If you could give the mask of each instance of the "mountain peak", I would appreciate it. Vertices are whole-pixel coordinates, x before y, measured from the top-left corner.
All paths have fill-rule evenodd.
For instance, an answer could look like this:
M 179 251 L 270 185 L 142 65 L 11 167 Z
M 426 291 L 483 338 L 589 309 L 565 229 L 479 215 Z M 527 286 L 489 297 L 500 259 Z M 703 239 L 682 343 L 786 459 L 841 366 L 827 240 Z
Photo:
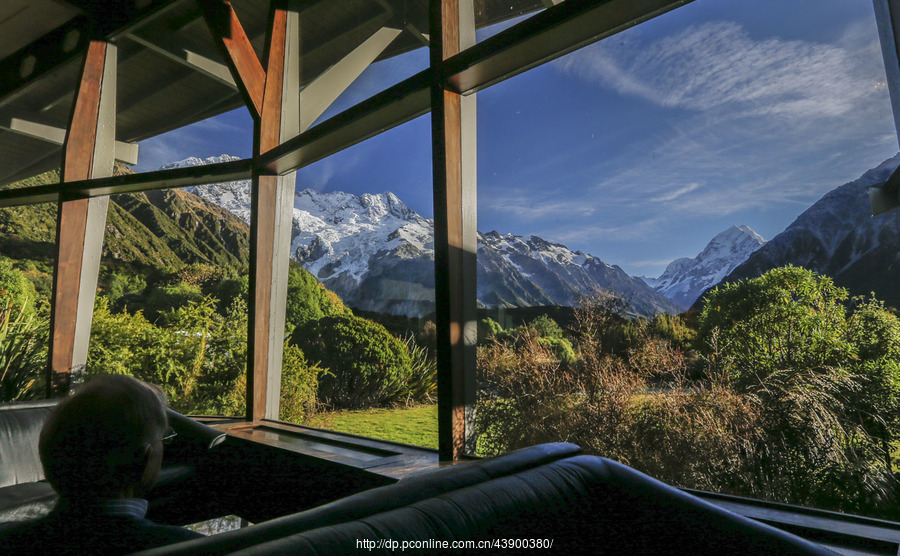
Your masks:
M 391 192 L 354 194 L 339 191 L 325 192 L 305 189 L 295 192 L 292 219 L 291 256 L 351 306 L 367 310 L 397 314 L 422 315 L 434 311 L 434 238 L 433 221 L 423 218 Z M 623 271 L 594 257 L 533 235 L 520 236 L 494 231 L 478 235 L 478 302 L 484 306 L 573 305 L 582 296 L 598 290 L 609 290 L 631 300 L 633 312 L 645 315 L 674 309 L 664 296 Z M 249 184 L 246 180 L 191 188 L 198 194 L 247 219 L 250 207 Z M 170 164 L 167 168 L 192 166 L 231 160 L 227 155 L 203 160 L 194 157 Z
M 669 298 L 682 309 L 688 308 L 705 290 L 719 282 L 767 241 L 747 225 L 733 225 L 715 236 L 695 258 L 679 258 L 670 263 L 660 278 L 644 280 L 650 285 Z

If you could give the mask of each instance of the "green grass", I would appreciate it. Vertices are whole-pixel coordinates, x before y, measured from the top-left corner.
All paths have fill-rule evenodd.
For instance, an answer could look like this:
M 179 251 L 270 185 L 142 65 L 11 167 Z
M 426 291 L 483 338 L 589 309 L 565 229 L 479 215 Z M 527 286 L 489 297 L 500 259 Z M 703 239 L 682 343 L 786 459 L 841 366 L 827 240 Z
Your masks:
M 366 410 L 326 412 L 318 415 L 309 422 L 310 426 L 403 443 L 437 449 L 438 445 L 437 405 L 423 405 L 410 408 L 388 409 L 370 409 Z

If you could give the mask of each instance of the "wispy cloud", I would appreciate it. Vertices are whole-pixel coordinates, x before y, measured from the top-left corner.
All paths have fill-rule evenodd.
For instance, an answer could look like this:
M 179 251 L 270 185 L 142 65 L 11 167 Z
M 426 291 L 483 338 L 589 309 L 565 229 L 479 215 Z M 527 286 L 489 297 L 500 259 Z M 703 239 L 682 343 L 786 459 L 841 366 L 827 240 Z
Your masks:
M 713 22 L 693 26 L 673 35 L 651 41 L 642 41 L 640 31 L 624 32 L 611 41 L 602 41 L 558 61 L 555 67 L 580 78 L 598 83 L 624 94 L 639 96 L 660 106 L 693 110 L 707 110 L 726 105 L 748 113 L 794 118 L 833 116 L 846 114 L 871 97 L 878 87 L 879 77 L 872 75 L 870 64 L 860 64 L 859 51 L 872 48 L 872 34 L 864 41 L 854 28 L 847 32 L 841 44 L 826 44 L 777 38 L 755 39 L 736 22 Z
M 700 184 L 695 182 L 682 187 L 668 193 L 653 197 L 649 199 L 652 202 L 668 202 L 676 199 L 699 188 Z
M 828 190 L 858 176 L 863 170 L 889 156 L 897 144 L 890 132 L 890 112 L 878 42 L 870 20 L 848 24 L 843 34 L 831 43 L 753 37 L 737 23 L 720 21 L 695 25 L 661 38 L 650 38 L 638 27 L 557 60 L 552 67 L 567 75 L 668 110 L 659 131 L 624 147 L 617 160 L 603 168 L 591 191 L 603 197 L 610 209 L 603 213 L 607 227 L 642 213 L 663 223 L 694 217 L 708 218 L 779 206 L 807 206 Z

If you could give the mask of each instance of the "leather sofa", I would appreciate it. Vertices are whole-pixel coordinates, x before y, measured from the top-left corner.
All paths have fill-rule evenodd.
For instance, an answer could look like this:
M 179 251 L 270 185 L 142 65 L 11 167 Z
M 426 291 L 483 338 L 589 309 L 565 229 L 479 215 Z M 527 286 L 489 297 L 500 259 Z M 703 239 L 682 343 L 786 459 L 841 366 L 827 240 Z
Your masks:
M 139 553 L 144 556 L 160 555 L 397 553 L 427 554 L 494 553 L 538 553 L 548 549 L 536 547 L 551 541 L 550 553 L 630 554 L 713 554 L 746 555 L 833 554 L 829 550 L 790 534 L 727 511 L 613 461 L 601 457 L 578 455 L 579 447 L 569 444 L 547 444 L 524 449 L 501 456 L 412 476 L 391 485 L 365 491 L 316 508 L 233 531 Z M 441 542 L 491 542 L 490 547 L 443 547 Z
M 38 451 L 38 440 L 43 424 L 58 400 L 33 401 L 0 404 L 0 523 L 38 518 L 48 513 L 58 497 L 44 477 Z M 171 523 L 190 523 L 208 518 L 215 502 L 201 479 L 206 476 L 202 468 L 209 463 L 208 454 L 226 438 L 224 433 L 169 410 L 169 424 L 178 434 L 174 443 L 166 448 L 166 458 L 157 484 L 152 493 L 149 513 L 155 520 Z

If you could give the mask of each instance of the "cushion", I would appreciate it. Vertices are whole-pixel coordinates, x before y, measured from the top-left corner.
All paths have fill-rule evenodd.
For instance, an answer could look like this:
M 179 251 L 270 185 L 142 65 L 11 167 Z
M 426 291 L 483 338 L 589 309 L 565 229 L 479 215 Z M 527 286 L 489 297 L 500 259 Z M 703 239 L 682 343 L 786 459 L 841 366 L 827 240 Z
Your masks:
M 0 522 L 15 521 L 21 521 L 38 518 L 50 512 L 57 499 L 57 495 L 48 482 L 43 481 L 8 486 L 0 488 Z
M 38 452 L 38 440 L 43 424 L 57 400 L 49 400 L 38 402 L 20 402 L 0 405 L 0 487 L 43 480 L 44 476 Z

